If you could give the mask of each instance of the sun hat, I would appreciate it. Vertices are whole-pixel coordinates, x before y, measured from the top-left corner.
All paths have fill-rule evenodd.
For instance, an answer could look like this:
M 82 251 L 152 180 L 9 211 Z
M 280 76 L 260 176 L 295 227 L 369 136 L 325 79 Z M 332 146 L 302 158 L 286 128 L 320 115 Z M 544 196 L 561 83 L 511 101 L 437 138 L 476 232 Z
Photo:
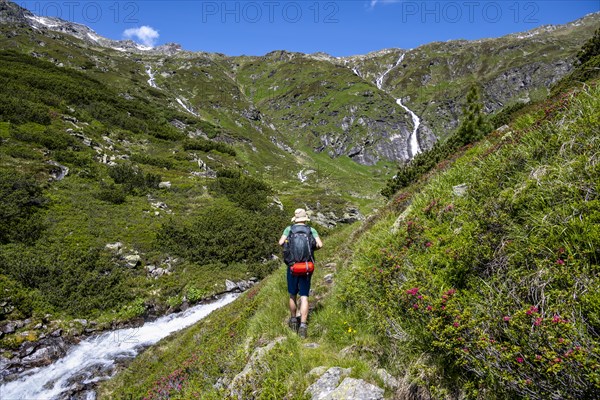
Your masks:
M 311 220 L 310 219 L 307 215 L 306 211 L 304 209 L 300 208 L 295 210 L 295 216 L 290 220 L 293 222 L 308 222 Z

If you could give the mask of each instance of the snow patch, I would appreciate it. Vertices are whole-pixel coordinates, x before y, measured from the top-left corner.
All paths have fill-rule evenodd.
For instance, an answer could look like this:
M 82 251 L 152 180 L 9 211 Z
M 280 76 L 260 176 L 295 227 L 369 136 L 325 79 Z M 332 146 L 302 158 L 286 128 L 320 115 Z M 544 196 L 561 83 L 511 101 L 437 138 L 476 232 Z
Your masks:
M 39 16 L 28 16 L 26 17 L 32 20 L 33 20 L 39 24 L 50 28 L 59 26 L 59 24 L 55 23 L 53 23 L 54 21 L 48 18 Z

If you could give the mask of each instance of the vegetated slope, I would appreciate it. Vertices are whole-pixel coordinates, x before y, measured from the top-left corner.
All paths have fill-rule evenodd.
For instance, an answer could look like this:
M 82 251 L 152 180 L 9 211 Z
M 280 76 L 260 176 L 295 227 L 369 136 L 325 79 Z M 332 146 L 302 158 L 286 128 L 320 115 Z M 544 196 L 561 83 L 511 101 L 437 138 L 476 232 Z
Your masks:
M 276 249 L 277 230 L 285 223 L 279 208 L 269 206 L 270 186 L 237 172 L 236 152 L 232 146 L 200 137 L 190 138 L 185 133 L 216 128 L 208 122 L 157 105 L 143 98 L 122 95 L 106 84 L 83 73 L 12 51 L 2 51 L 0 55 L 1 82 L 0 135 L 0 188 L 2 192 L 0 254 L 1 320 L 28 320 L 18 331 L 2 337 L 0 346 L 15 349 L 25 340 L 34 340 L 42 331 L 29 330 L 48 314 L 52 314 L 51 329 L 73 317 L 98 318 L 103 328 L 115 320 L 158 314 L 223 290 L 225 279 L 244 279 L 265 276 L 274 265 L 264 262 Z M 200 258 L 203 251 L 210 251 L 194 236 L 217 226 L 215 220 L 222 221 L 222 212 L 234 220 L 211 235 L 213 245 L 229 252 L 216 254 L 209 262 Z M 264 242 L 249 241 L 223 243 L 242 229 L 245 236 L 265 238 Z M 186 128 L 176 128 L 170 122 L 176 118 Z M 254 221 L 260 233 L 242 221 Z M 170 240 L 176 235 L 181 240 L 176 247 Z M 186 245 L 194 247 L 195 254 L 188 254 Z
M 600 238 L 598 185 L 600 174 L 597 151 L 600 128 L 600 90 L 596 81 L 578 93 L 565 93 L 530 110 L 511 123 L 508 130 L 496 132 L 469 150 L 444 172 L 436 173 L 417 193 L 410 188 L 395 198 L 396 209 L 370 230 L 370 234 L 357 248 L 353 267 L 345 272 L 338 294 L 342 306 L 353 311 L 355 324 L 373 334 L 381 344 L 381 363 L 410 376 L 416 386 L 436 397 L 451 397 L 458 391 L 469 397 L 508 398 L 517 395 L 529 398 L 595 398 L 600 394 L 598 332 L 598 278 Z
M 179 338 L 147 353 L 150 358 L 136 362 L 110 386 L 114 393 L 133 393 L 153 398 L 200 395 L 216 398 L 242 393 L 250 398 L 304 398 L 304 390 L 316 379 L 307 373 L 316 366 L 352 367 L 351 376 L 382 384 L 374 372 L 381 365 L 398 378 L 400 386 L 385 393 L 387 397 L 400 398 L 415 395 L 425 398 L 597 398 L 600 391 L 599 313 L 600 217 L 598 142 L 600 131 L 600 86 L 596 80 L 521 111 L 505 130 L 496 131 L 449 161 L 442 162 L 426 179 L 400 192 L 378 218 L 350 236 L 348 231 L 327 240 L 323 263 L 333 260 L 338 270 L 331 296 L 323 298 L 329 287 L 321 278 L 333 270 L 321 267 L 314 279 L 316 289 L 310 321 L 310 341 L 319 345 L 308 347 L 286 328 L 286 295 L 283 274 L 271 276 L 252 297 L 265 299 L 251 305 L 253 314 L 216 315 L 214 320 L 229 319 L 235 348 L 226 350 L 235 362 L 217 361 L 219 374 L 214 363 L 192 355 L 213 331 L 209 329 L 184 346 Z M 284 336 L 240 381 L 232 378 L 241 370 L 240 353 L 247 359 L 257 346 L 261 347 L 280 336 Z M 148 361 L 157 357 L 166 361 L 173 351 L 188 354 L 186 363 L 170 363 L 160 372 Z M 138 378 L 152 370 L 152 378 L 137 386 Z M 239 311 L 251 306 L 241 301 Z

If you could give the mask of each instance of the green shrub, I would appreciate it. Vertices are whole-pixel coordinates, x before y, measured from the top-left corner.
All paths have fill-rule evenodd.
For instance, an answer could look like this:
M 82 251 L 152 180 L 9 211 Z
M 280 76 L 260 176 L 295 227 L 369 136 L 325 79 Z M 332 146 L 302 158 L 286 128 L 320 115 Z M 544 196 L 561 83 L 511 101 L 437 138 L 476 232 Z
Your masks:
M 109 176 L 113 179 L 115 183 L 123 185 L 124 190 L 128 193 L 133 193 L 131 194 L 139 193 L 143 194 L 149 189 L 157 189 L 161 179 L 160 175 L 149 173 L 144 173 L 140 168 L 129 163 L 122 163 L 112 167 L 109 170 Z
M 91 153 L 83 151 L 60 150 L 54 152 L 54 157 L 57 162 L 68 164 L 79 167 L 83 168 L 92 166 L 94 163 L 93 157 Z
M 24 159 L 31 160 L 39 160 L 43 159 L 43 155 L 39 152 L 27 146 L 21 145 L 6 146 L 6 154 L 11 157 Z
M 15 242 L 26 242 L 30 243 L 36 241 L 41 235 L 44 229 L 43 220 L 40 215 L 41 209 L 46 205 L 48 200 L 44 197 L 42 188 L 37 182 L 14 171 L 4 170 L 0 170 L 0 197 L 2 200 L 0 203 L 0 244 Z
M 161 168 L 169 169 L 173 168 L 173 161 L 167 158 L 155 157 L 144 154 L 133 154 L 130 158 L 131 161 L 137 163 L 155 166 Z
M 35 246 L 15 245 L 4 246 L 0 255 L 0 273 L 11 278 L 28 290 L 35 290 L 51 306 L 68 312 L 72 315 L 95 315 L 102 311 L 120 307 L 133 299 L 133 294 L 127 280 L 134 272 L 116 265 L 109 255 L 97 249 L 85 249 L 71 248 L 61 243 L 41 243 Z
M 201 151 L 206 152 L 213 150 L 220 152 L 224 154 L 228 154 L 234 157 L 236 156 L 236 152 L 233 147 L 221 142 L 215 142 L 208 140 L 200 138 L 196 138 L 194 139 L 188 139 L 183 143 L 183 147 L 186 151 L 193 150 L 197 150 Z
M 127 194 L 124 190 L 122 186 L 112 184 L 108 184 L 102 183 L 100 189 L 97 194 L 96 197 L 100 200 L 117 205 L 125 203 Z
M 210 189 L 217 195 L 222 195 L 226 197 L 231 201 L 246 209 L 254 211 L 259 211 L 265 208 L 268 202 L 268 196 L 272 194 L 272 190 L 267 184 L 260 180 L 247 176 L 243 175 L 236 171 L 230 170 L 221 170 L 217 172 L 217 179 L 210 184 Z
M 203 209 L 198 217 L 190 223 L 186 224 L 173 220 L 165 224 L 157 235 L 158 245 L 166 251 L 179 255 L 199 264 L 220 262 L 227 264 L 238 262 L 260 262 L 268 259 L 279 251 L 277 243 L 284 222 L 280 210 L 267 209 L 259 213 L 243 209 L 227 204 L 218 204 Z

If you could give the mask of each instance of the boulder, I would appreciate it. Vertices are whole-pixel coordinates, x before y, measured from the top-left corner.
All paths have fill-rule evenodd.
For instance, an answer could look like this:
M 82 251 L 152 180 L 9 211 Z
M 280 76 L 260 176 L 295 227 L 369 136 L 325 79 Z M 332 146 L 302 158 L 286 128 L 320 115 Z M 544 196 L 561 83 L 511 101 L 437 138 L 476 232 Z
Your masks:
M 311 400 L 320 400 L 324 399 L 337 388 L 342 377 L 347 376 L 351 371 L 351 369 L 346 369 L 338 367 L 332 367 L 327 370 L 320 378 L 306 389 L 305 394 L 311 396 Z
M 324 400 L 384 400 L 384 390 L 361 379 L 345 378 L 337 388 L 325 396 L 317 398 Z
M 110 251 L 117 252 L 119 252 L 123 246 L 124 245 L 120 242 L 116 242 L 114 243 L 110 243 L 105 245 L 105 248 Z
M 126 262 L 126 266 L 131 268 L 135 267 L 141 262 L 141 258 L 140 256 L 136 254 L 131 254 L 133 255 L 128 255 L 124 257 L 124 259 Z
M 460 197 L 464 196 L 467 192 L 469 188 L 469 186 L 465 184 L 459 184 L 461 185 L 453 186 L 453 194 L 458 197 Z
M 241 400 L 245 398 L 243 394 L 244 390 L 243 389 L 245 385 L 251 384 L 250 379 L 255 372 L 256 369 L 266 354 L 272 350 L 277 344 L 287 339 L 283 337 L 279 337 L 274 340 L 263 347 L 259 347 L 255 349 L 248 362 L 242 371 L 234 377 L 228 386 L 229 392 L 229 398 Z
M 14 321 L 8 321 L 0 325 L 0 331 L 5 334 L 10 334 L 15 332 L 17 328 L 17 323 Z
M 398 389 L 400 385 L 400 382 L 383 368 L 379 368 L 377 371 L 377 375 L 381 378 L 385 385 L 387 387 L 394 390 Z
M 225 281 L 226 291 L 228 291 L 229 292 L 237 289 L 238 287 L 236 283 L 229 280 L 227 280 Z

